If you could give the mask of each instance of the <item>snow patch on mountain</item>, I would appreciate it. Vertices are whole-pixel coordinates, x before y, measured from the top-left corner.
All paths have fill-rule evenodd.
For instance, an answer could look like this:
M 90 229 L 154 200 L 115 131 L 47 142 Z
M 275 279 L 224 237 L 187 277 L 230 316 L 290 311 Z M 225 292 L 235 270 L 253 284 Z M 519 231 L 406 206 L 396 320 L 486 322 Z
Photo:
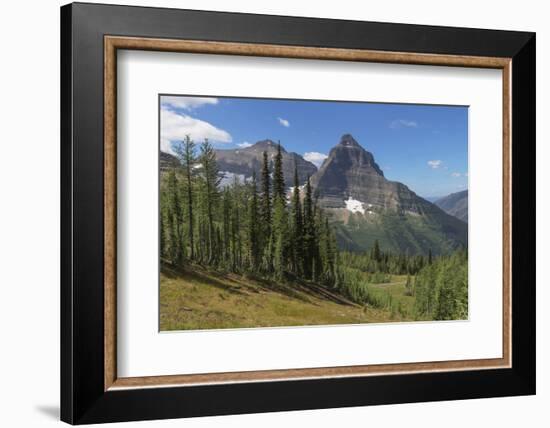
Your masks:
M 286 197 L 288 202 L 290 202 L 293 196 L 294 192 L 295 186 L 290 186 L 289 188 L 288 186 L 288 191 L 286 193 Z M 301 195 L 302 194 L 304 193 L 306 184 L 302 184 L 304 185 L 298 186 L 298 189 Z
M 358 212 L 362 214 L 365 214 L 365 210 L 363 206 L 363 203 L 355 199 L 354 199 L 350 196 L 348 200 L 345 201 L 346 209 L 351 212 L 353 213 L 357 213 Z
M 232 173 L 232 172 L 231 172 L 224 171 L 220 172 L 220 184 L 219 182 L 220 187 L 227 187 L 233 185 L 237 180 L 237 183 L 241 184 L 247 181 L 245 175 Z

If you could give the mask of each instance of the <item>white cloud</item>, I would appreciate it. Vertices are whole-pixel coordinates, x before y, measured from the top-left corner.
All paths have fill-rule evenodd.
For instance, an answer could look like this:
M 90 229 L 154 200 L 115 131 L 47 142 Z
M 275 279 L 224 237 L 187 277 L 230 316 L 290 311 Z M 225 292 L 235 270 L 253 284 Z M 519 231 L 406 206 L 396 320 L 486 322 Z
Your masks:
M 289 121 L 280 117 L 277 118 L 280 124 L 285 127 L 290 127 L 290 125 Z
M 169 140 L 165 138 L 161 138 L 160 146 L 160 150 L 163 152 L 169 153 L 175 155 L 177 155 L 176 154 L 172 148 L 170 140 Z
M 236 145 L 240 148 L 244 148 L 251 147 L 252 145 L 252 144 L 246 141 L 245 142 L 239 143 Z
M 457 178 L 462 176 L 462 174 L 458 172 L 454 172 L 450 174 L 452 175 L 450 176 Z
M 394 129 L 406 127 L 410 128 L 414 128 L 418 127 L 418 123 L 416 121 L 410 120 L 401 119 L 397 119 L 390 122 L 390 128 Z
M 217 128 L 208 122 L 197 119 L 184 114 L 179 114 L 170 110 L 165 109 L 161 109 L 161 150 L 172 153 L 171 142 L 184 140 L 187 135 L 196 142 L 199 143 L 207 138 L 213 142 L 222 143 L 228 143 L 232 142 L 232 137 L 227 131 Z
M 328 156 L 325 154 L 317 152 L 305 152 L 303 156 L 305 160 L 309 161 L 315 165 L 319 168 L 322 164 L 323 162 Z
M 191 110 L 198 107 L 205 105 L 216 105 L 220 101 L 216 98 L 206 97 L 197 97 L 175 96 L 161 96 L 161 105 L 167 107 L 178 108 L 187 110 Z
M 442 164 L 442 160 L 429 160 L 427 163 L 432 169 L 436 169 L 440 168 Z

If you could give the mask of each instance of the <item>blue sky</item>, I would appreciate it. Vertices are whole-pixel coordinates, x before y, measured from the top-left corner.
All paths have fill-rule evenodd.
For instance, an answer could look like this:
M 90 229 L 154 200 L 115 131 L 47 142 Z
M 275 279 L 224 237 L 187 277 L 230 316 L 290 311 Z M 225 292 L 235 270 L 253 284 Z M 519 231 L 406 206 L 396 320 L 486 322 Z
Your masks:
M 216 148 L 230 148 L 243 147 L 264 139 L 279 140 L 286 150 L 296 152 L 318 165 L 344 133 L 350 133 L 366 150 L 370 151 L 388 179 L 402 182 L 418 194 L 425 197 L 441 196 L 466 189 L 468 184 L 468 107 L 318 101 L 170 96 L 162 95 L 160 100 L 161 108 L 161 150 L 171 151 L 171 144 L 182 139 L 187 135 L 197 141 L 209 138 Z

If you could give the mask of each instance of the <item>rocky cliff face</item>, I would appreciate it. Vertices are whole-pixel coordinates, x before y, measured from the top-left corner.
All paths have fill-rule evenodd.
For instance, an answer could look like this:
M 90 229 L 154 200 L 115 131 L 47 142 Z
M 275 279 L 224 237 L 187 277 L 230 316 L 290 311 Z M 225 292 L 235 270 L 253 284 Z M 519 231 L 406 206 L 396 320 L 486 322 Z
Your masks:
M 468 221 L 468 190 L 454 193 L 439 199 L 434 202 L 435 204 L 449 214 L 467 223 Z
M 256 170 L 256 175 L 259 177 L 263 161 L 263 153 L 267 152 L 270 163 L 270 169 L 272 172 L 274 159 L 277 151 L 277 144 L 271 140 L 262 140 L 249 147 L 245 148 L 222 150 L 216 150 L 216 154 L 219 170 L 222 172 L 241 175 L 247 178 L 252 176 L 252 172 Z M 307 177 L 313 175 L 317 170 L 316 166 L 298 154 L 293 152 L 287 152 L 282 146 L 283 168 L 285 182 L 288 187 L 293 186 L 294 172 L 295 164 L 297 167 L 300 184 L 306 183 Z
M 159 155 L 159 163 L 160 171 L 163 172 L 175 167 L 181 166 L 181 165 L 178 159 L 174 156 L 168 153 L 164 152 L 161 151 Z
M 467 244 L 467 226 L 461 221 L 447 214 L 437 206 L 418 196 L 404 184 L 387 180 L 371 153 L 367 151 L 350 135 L 346 133 L 332 150 L 320 169 L 312 178 L 311 182 L 319 199 L 319 205 L 328 212 L 339 228 L 340 245 L 353 250 L 361 250 L 369 248 L 377 238 L 383 247 L 395 251 L 408 251 L 412 253 L 425 253 L 430 249 L 436 253 L 442 253 Z
M 344 207 L 344 201 L 349 199 L 360 202 L 364 209 L 368 208 L 406 212 L 421 214 L 425 211 L 431 209 L 431 204 L 419 197 L 406 186 L 400 183 L 387 180 L 371 153 L 367 151 L 350 135 L 346 134 L 330 152 L 329 156 L 320 169 L 312 178 L 312 183 L 325 207 L 334 208 Z

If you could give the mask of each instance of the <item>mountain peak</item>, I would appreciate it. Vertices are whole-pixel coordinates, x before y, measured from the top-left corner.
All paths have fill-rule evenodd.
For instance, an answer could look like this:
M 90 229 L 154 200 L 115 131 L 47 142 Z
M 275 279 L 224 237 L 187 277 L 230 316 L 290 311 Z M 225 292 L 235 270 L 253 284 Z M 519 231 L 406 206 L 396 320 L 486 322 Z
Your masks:
M 323 165 L 322 170 L 331 167 L 339 169 L 343 172 L 352 169 L 359 169 L 366 173 L 374 174 L 384 176 L 383 172 L 375 161 L 374 156 L 360 145 L 351 134 L 343 134 L 339 143 L 331 149 L 329 156 Z
M 266 139 L 257 142 L 248 148 L 252 149 L 261 150 L 263 151 L 276 150 L 279 143 L 274 141 L 270 139 Z M 281 152 L 285 153 L 286 151 L 282 145 L 281 146 Z
M 348 147 L 361 147 L 351 134 L 343 134 L 341 138 L 339 144 L 340 145 Z

